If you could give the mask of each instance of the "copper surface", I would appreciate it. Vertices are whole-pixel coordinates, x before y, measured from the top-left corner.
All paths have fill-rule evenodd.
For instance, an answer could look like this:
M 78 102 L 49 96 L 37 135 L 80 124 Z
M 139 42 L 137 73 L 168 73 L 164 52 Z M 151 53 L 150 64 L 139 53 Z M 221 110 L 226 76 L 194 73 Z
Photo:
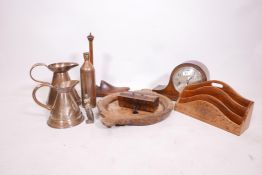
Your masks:
M 70 80 L 70 75 L 69 77 L 68 71 L 72 68 L 78 66 L 78 64 L 77 63 L 69 62 L 62 62 L 60 63 L 56 63 L 48 65 L 47 65 L 43 63 L 37 63 L 32 66 L 30 70 L 30 76 L 34 81 L 45 84 L 50 84 L 49 82 L 42 81 L 35 79 L 32 75 L 32 73 L 33 69 L 39 66 L 43 66 L 47 68 L 51 71 L 53 72 L 53 76 L 51 84 L 52 86 L 58 85 L 59 83 Z M 57 93 L 55 89 L 51 88 L 49 92 L 49 95 L 47 100 L 47 104 L 52 106 L 54 103 L 55 98 Z M 80 105 L 81 104 L 81 100 L 74 87 L 71 93 L 72 93 L 77 103 L 78 104 Z
M 75 99 L 72 92 L 74 87 L 80 81 L 74 80 L 70 80 L 72 81 L 66 81 L 59 83 L 54 86 L 49 84 L 41 84 L 35 87 L 32 94 L 34 101 L 39 105 L 49 110 L 50 110 L 50 115 L 47 123 L 50 127 L 57 128 L 66 128 L 74 126 L 80 124 L 84 119 L 84 118 L 80 110 L 79 106 L 75 100 Z M 36 93 L 39 88 L 43 87 L 45 86 L 49 87 L 52 89 L 57 92 L 56 93 L 55 99 L 53 105 L 45 104 L 41 103 L 36 97 Z
M 85 101 L 86 97 L 90 99 L 90 106 L 94 108 L 96 105 L 96 95 L 95 70 L 89 59 L 88 51 L 83 54 L 84 58 L 84 62 L 80 69 L 81 87 L 81 91 L 82 103 L 83 107 L 86 106 Z
M 110 94 L 118 92 L 124 92 L 129 90 L 131 88 L 127 87 L 116 87 L 103 80 L 102 80 L 100 84 L 100 86 L 96 86 L 96 97 L 103 97 Z M 89 42 L 89 58 L 92 65 L 94 65 L 93 58 L 93 44 L 94 36 L 90 33 L 87 37 L 87 38 Z
M 89 56 L 91 64 L 94 65 L 93 62 L 93 44 L 94 36 L 90 33 L 88 37 L 87 36 L 89 43 Z

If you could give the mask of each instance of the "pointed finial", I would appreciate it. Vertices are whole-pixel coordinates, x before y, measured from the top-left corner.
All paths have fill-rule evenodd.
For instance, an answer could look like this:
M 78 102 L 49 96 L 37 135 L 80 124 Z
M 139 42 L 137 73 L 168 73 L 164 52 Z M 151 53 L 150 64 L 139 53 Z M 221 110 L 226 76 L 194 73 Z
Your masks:
M 94 37 L 91 33 L 90 31 L 90 33 L 87 38 L 88 38 L 89 41 L 93 41 Z

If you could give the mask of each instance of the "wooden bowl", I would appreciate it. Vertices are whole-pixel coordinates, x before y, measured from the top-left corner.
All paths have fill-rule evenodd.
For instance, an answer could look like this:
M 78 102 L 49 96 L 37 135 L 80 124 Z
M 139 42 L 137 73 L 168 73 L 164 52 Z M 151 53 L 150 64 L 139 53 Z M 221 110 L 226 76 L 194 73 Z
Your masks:
M 156 111 L 154 112 L 150 112 L 142 111 L 138 110 L 138 114 L 134 114 L 132 109 L 123 107 L 120 107 L 118 103 L 117 98 L 120 93 L 117 93 L 109 95 L 100 100 L 97 105 L 100 113 L 102 117 L 101 116 L 101 121 L 104 125 L 108 127 L 125 125 L 141 125 L 139 126 L 153 124 L 161 121 L 165 119 L 170 113 L 174 108 L 173 102 L 168 98 L 164 96 L 157 93 L 153 92 L 150 90 L 141 90 L 140 93 L 149 94 L 155 95 L 159 97 L 159 105 Z

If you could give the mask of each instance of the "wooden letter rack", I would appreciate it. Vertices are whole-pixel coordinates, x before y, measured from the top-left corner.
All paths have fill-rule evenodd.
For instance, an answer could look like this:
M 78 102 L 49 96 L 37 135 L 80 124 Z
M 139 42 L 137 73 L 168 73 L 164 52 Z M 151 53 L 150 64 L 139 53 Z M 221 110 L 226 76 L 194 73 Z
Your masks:
M 213 80 L 197 84 L 187 86 L 181 93 L 175 106 L 175 110 L 205 122 L 234 134 L 239 135 L 245 131 L 248 127 L 252 113 L 254 102 L 246 99 L 241 96 L 236 92 L 228 85 L 220 81 Z

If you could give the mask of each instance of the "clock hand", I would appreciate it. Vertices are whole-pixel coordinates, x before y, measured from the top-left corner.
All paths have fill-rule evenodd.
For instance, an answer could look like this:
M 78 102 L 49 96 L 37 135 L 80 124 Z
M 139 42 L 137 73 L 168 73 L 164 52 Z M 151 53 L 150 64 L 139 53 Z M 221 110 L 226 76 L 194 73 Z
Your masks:
M 195 76 L 195 71 L 192 76 L 189 77 L 187 81 L 187 85 L 188 85 L 190 80 Z
M 194 77 L 192 76 L 188 78 L 187 81 L 187 86 L 189 83 L 189 81 Z

